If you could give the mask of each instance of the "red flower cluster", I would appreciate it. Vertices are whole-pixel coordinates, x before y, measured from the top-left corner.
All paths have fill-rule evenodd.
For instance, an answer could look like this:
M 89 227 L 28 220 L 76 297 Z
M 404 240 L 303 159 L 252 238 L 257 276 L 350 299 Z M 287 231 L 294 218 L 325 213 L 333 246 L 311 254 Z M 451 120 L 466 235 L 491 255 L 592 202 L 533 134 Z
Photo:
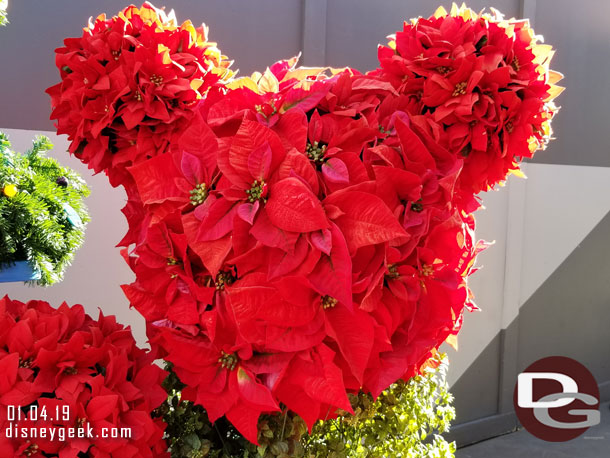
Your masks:
M 64 303 L 56 310 L 43 301 L 31 301 L 26 304 L 4 297 L 0 302 L 0 424 L 0 455 L 6 457 L 29 456 L 66 457 L 88 456 L 97 457 L 166 457 L 167 446 L 162 438 L 164 426 L 163 422 L 151 419 L 151 411 L 165 401 L 166 393 L 160 385 L 166 373 L 154 364 L 153 354 L 137 348 L 130 330 L 116 323 L 114 317 L 106 317 L 101 314 L 97 322 L 84 313 L 82 306 L 69 307 Z M 79 437 L 68 439 L 70 428 L 81 428 L 101 437 Z M 120 434 L 112 428 L 124 428 L 131 433 L 131 438 L 109 438 Z M 31 436 L 34 430 L 37 437 L 23 437 L 24 430 Z
M 493 16 L 484 15 L 478 16 L 468 9 L 459 9 L 454 5 L 450 15 L 440 8 L 433 17 L 405 23 L 403 31 L 397 32 L 388 46 L 379 48 L 380 69 L 375 73 L 390 81 L 400 94 L 408 98 L 414 109 L 412 120 L 414 128 L 421 137 L 429 138 L 453 153 L 464 157 L 464 165 L 458 181 L 458 192 L 463 192 L 466 206 L 471 212 L 477 205 L 470 196 L 487 190 L 505 179 L 507 175 L 519 170 L 519 161 L 523 158 L 531 158 L 536 150 L 545 147 L 551 134 L 550 121 L 557 109 L 550 101 L 563 90 L 553 84 L 561 79 L 561 75 L 547 68 L 553 53 L 551 46 L 540 44 L 526 20 L 506 20 L 495 10 Z
M 130 205 L 125 211 L 131 230 L 124 243 L 136 242 L 124 255 L 137 277 L 135 282 L 122 288 L 134 307 L 146 318 L 151 339 L 160 346 L 185 385 L 184 396 L 204 406 L 212 421 L 224 414 L 249 440 L 256 442 L 258 415 L 286 406 L 312 425 L 316 420 L 333 417 L 338 409 L 350 411 L 347 393 L 362 389 L 377 395 L 397 379 L 414 376 L 443 342 L 454 339 L 460 327 L 464 308 L 475 307 L 466 282 L 482 244 L 475 241 L 473 210 L 477 208 L 476 194 L 500 181 L 548 138 L 555 77 L 526 23 L 476 15 L 463 8 L 406 26 L 391 48 L 380 50 L 381 68 L 366 75 L 350 70 L 296 68 L 296 59 L 276 63 L 264 73 L 236 80 L 202 98 L 190 123 L 174 130 L 167 153 L 127 166 Z
M 130 6 L 111 19 L 101 15 L 85 29 L 82 37 L 65 39 L 65 47 L 56 50 L 56 64 L 61 74 L 62 82 L 46 90 L 51 95 L 53 110 L 51 118 L 57 120 L 58 134 L 67 134 L 71 143 L 70 152 L 75 154 L 97 173 L 103 170 L 107 173 L 113 186 L 119 186 L 125 182 L 125 167 L 166 151 L 176 136 L 193 117 L 197 103 L 216 83 L 230 76 L 229 63 L 212 42 L 207 42 L 207 29 L 203 26 L 196 29 L 189 20 L 178 27 L 173 12 L 168 15 L 146 2 L 140 9 Z

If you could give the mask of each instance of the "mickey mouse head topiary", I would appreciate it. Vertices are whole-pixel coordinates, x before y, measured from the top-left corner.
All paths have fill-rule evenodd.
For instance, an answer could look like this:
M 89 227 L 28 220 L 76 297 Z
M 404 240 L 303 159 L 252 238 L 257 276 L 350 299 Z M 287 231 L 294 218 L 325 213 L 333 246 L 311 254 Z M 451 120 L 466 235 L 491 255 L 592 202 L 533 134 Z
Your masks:
M 433 18 L 415 20 L 379 51 L 381 67 L 364 75 L 354 70 L 298 68 L 296 59 L 281 61 L 249 78 L 200 80 L 190 68 L 207 67 L 207 74 L 228 76 L 224 59 L 202 60 L 200 40 L 176 38 L 178 27 L 147 3 L 140 10 L 130 7 L 113 20 L 98 19 L 80 39 L 70 39 L 57 53 L 63 81 L 51 90 L 58 126 L 74 140 L 72 150 L 97 171 L 105 169 L 115 184 L 124 184 L 130 201 L 124 210 L 130 225 L 123 254 L 136 275 L 136 282 L 122 287 L 130 302 L 147 319 L 149 335 L 161 349 L 186 387 L 182 395 L 204 406 L 212 422 L 223 414 L 250 440 L 256 443 L 258 415 L 288 407 L 311 425 L 318 419 L 332 418 L 339 409 L 351 411 L 347 393 L 363 390 L 377 395 L 397 379 L 414 376 L 444 340 L 453 340 L 461 325 L 464 308 L 475 308 L 466 282 L 482 244 L 475 241 L 473 212 L 479 205 L 476 195 L 519 171 L 519 161 L 547 143 L 559 76 L 549 70 L 550 47 L 540 44 L 526 21 L 504 20 L 498 13 L 478 15 L 466 8 L 438 11 Z M 92 109 L 96 113 L 83 150 L 81 120 L 87 125 Z M 147 66 L 133 67 L 133 58 L 148 52 Z M 83 85 L 81 80 L 91 66 L 99 70 Z M 69 113 L 61 107 L 70 100 L 79 101 Z M 162 145 L 138 154 L 140 144 Z M 158 32 L 143 40 L 147 27 Z M 65 60 L 85 63 L 81 69 Z M 180 98 L 186 89 L 188 104 Z

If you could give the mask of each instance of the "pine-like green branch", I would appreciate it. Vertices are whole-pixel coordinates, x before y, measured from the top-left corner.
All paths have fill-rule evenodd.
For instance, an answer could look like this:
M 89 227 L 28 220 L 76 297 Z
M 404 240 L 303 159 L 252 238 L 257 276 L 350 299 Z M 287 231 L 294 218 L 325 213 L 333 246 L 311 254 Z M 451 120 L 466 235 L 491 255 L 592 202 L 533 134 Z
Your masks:
M 2 26 L 8 24 L 6 9 L 8 5 L 8 0 L 0 0 L 0 26 Z
M 38 284 L 49 285 L 62 279 L 65 268 L 70 264 L 75 252 L 81 245 L 84 239 L 84 228 L 90 217 L 82 199 L 89 195 L 89 190 L 82 178 L 74 171 L 61 165 L 54 159 L 48 157 L 44 154 L 53 147 L 48 138 L 41 136 L 34 140 L 32 148 L 23 154 L 13 152 L 7 136 L 0 132 L 0 270 L 18 261 L 27 260 L 33 269 L 41 274 Z

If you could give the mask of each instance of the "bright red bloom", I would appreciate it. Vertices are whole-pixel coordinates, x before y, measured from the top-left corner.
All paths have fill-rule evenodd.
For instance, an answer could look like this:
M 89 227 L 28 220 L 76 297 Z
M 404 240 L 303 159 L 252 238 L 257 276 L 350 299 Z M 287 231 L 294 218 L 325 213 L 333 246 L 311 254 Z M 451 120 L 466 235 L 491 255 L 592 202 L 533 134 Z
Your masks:
M 449 16 L 442 8 L 431 19 L 421 19 L 411 24 L 405 23 L 403 31 L 397 33 L 390 45 L 379 49 L 381 68 L 375 75 L 389 80 L 400 93 L 422 101 L 417 114 L 424 115 L 427 121 L 420 121 L 420 127 L 447 149 L 464 157 L 464 179 L 459 179 L 459 186 L 468 195 L 487 190 L 506 178 L 507 174 L 518 169 L 518 161 L 524 157 L 531 157 L 536 149 L 544 146 L 550 133 L 549 121 L 556 110 L 551 100 L 562 91 L 555 84 L 562 76 L 548 69 L 551 52 L 550 46 L 539 44 L 527 21 L 505 21 L 500 14 L 478 16 L 470 10 L 454 8 Z M 465 194 L 462 205 L 473 210 L 476 204 Z
M 18 302 L 5 297 L 0 300 L 2 326 L 0 332 L 0 365 L 3 375 L 0 385 L 0 425 L 3 431 L 10 426 L 41 428 L 60 427 L 89 426 L 99 435 L 102 428 L 130 428 L 131 438 L 85 438 L 63 441 L 49 438 L 25 439 L 3 435 L 0 439 L 1 456 L 17 456 L 23 453 L 29 456 L 51 456 L 74 457 L 86 451 L 93 456 L 116 457 L 167 457 L 167 446 L 162 438 L 164 425 L 160 419 L 153 419 L 150 413 L 166 399 L 165 390 L 160 386 L 167 373 L 154 364 L 155 355 L 137 347 L 129 329 L 117 324 L 114 317 L 101 315 L 97 321 L 86 315 L 81 305 L 70 307 L 64 303 L 56 310 L 43 301 Z M 37 404 L 38 418 L 30 417 L 19 422 L 9 421 L 7 406 L 20 406 L 26 408 Z M 63 412 L 57 419 L 56 412 Z
M 115 187 L 125 181 L 124 168 L 166 151 L 171 143 L 188 127 L 199 101 L 210 89 L 231 75 L 228 63 L 212 42 L 207 42 L 207 29 L 203 26 L 196 29 L 189 20 L 179 26 L 173 14 L 169 15 L 145 2 L 141 8 L 130 6 L 111 19 L 101 15 L 85 29 L 81 38 L 65 39 L 65 47 L 56 49 L 56 63 L 61 74 L 62 82 L 48 89 L 53 105 L 52 119 L 56 119 L 58 132 L 67 134 L 71 142 L 70 152 L 75 154 L 96 172 L 105 171 Z

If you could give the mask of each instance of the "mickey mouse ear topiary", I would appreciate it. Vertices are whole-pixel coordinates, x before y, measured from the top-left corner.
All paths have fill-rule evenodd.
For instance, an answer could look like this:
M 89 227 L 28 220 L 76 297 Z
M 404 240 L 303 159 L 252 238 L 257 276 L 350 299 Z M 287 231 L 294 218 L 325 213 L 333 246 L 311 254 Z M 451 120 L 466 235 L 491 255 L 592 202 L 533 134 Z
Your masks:
M 417 110 L 411 118 L 414 128 L 422 138 L 431 139 L 447 150 L 464 158 L 464 164 L 457 185 L 465 207 L 474 210 L 479 204 L 472 200 L 475 194 L 492 188 L 511 174 L 519 174 L 519 163 L 524 158 L 532 158 L 536 150 L 545 148 L 552 135 L 550 121 L 558 109 L 552 101 L 565 89 L 556 84 L 564 76 L 550 69 L 550 62 L 555 50 L 535 34 L 528 20 L 505 19 L 496 9 L 478 14 L 463 5 L 459 8 L 454 4 L 449 13 L 442 6 L 428 19 L 421 18 L 404 23 L 404 29 L 391 36 L 388 45 L 379 47 L 380 69 L 374 73 L 391 82 L 400 95 L 414 102 Z
M 71 142 L 70 151 L 85 162 L 96 172 L 105 171 L 113 186 L 123 185 L 127 178 L 125 168 L 148 158 L 165 152 L 194 118 L 198 103 L 215 85 L 231 76 L 230 62 L 207 37 L 208 33 L 206 25 L 195 27 L 189 20 L 179 25 L 173 11 L 168 14 L 146 2 L 139 8 L 131 5 L 112 18 L 101 15 L 91 22 L 80 37 L 65 39 L 65 46 L 56 50 L 56 63 L 63 81 L 47 90 L 53 105 L 52 119 L 56 119 L 58 134 L 67 134 Z

